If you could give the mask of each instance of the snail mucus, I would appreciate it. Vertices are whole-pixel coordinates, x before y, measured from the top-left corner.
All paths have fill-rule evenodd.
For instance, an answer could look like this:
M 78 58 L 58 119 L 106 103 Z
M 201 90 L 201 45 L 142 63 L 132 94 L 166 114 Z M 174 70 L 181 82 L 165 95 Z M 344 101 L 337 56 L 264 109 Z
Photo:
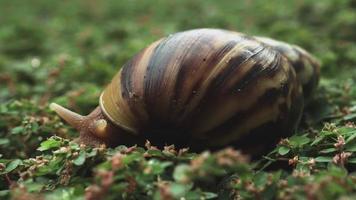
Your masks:
M 174 34 L 154 42 L 139 52 L 120 68 L 118 72 L 102 93 L 99 100 L 99 106 L 87 116 L 81 116 L 53 102 L 50 106 L 60 117 L 80 132 L 79 141 L 85 144 L 97 145 L 103 143 L 113 146 L 120 144 L 142 144 L 146 139 L 157 145 L 173 144 L 179 147 L 188 147 L 196 151 L 207 149 L 217 149 L 230 145 L 249 153 L 254 154 L 259 153 L 272 145 L 281 138 L 291 135 L 295 130 L 300 120 L 304 105 L 310 97 L 318 82 L 319 76 L 319 64 L 316 59 L 300 47 L 268 38 L 248 36 L 238 32 L 216 29 L 195 29 Z

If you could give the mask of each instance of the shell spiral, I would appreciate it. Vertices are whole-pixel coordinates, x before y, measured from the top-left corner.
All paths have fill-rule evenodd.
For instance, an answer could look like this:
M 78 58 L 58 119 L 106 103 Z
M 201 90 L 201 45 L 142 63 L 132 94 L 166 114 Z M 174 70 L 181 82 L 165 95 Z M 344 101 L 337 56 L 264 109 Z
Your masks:
M 318 84 L 319 80 L 320 72 L 320 65 L 319 61 L 306 51 L 298 46 L 279 41 L 264 37 L 256 37 L 254 38 L 272 47 L 277 51 L 287 58 L 290 62 L 295 70 L 301 84 L 302 84 L 304 97 L 307 102 L 309 101 L 311 97 L 313 92 L 316 88 Z
M 270 46 L 253 38 L 240 33 L 215 29 L 198 29 L 178 33 L 156 41 L 138 53 L 121 68 L 103 92 L 100 98 L 100 106 L 106 116 L 115 124 L 133 134 L 142 134 L 151 140 L 168 143 L 197 146 L 207 146 L 217 147 L 229 144 L 236 144 L 243 148 L 247 140 L 253 140 L 254 145 L 262 144 L 280 136 L 285 136 L 292 133 L 299 122 L 303 107 L 303 93 L 294 69 L 288 59 Z

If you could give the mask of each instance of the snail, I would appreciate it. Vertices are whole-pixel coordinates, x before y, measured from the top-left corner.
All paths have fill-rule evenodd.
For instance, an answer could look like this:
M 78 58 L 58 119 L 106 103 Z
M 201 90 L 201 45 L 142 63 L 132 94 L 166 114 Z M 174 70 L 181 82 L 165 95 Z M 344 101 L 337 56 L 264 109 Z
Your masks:
M 196 29 L 177 33 L 154 42 L 136 54 L 121 68 L 101 94 L 98 107 L 87 116 L 82 116 L 54 103 L 49 106 L 64 120 L 80 132 L 79 141 L 85 144 L 97 145 L 103 143 L 109 145 L 143 143 L 146 139 L 158 145 L 173 144 L 179 147 L 188 147 L 197 151 L 222 148 L 227 145 L 232 145 L 248 153 L 255 154 L 265 149 L 282 137 L 286 137 L 294 132 L 300 120 L 304 105 L 303 90 L 308 90 L 308 97 L 317 84 L 319 72 L 319 65 L 315 58 L 299 47 L 265 38 L 248 36 L 242 33 L 218 29 Z M 307 66 L 308 73 L 304 73 L 299 65 Z

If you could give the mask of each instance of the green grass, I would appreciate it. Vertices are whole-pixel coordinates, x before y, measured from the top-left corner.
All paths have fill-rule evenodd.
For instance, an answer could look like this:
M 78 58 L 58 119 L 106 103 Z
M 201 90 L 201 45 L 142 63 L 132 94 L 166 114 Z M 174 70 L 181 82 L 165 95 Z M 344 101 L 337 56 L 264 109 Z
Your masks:
M 354 199 L 356 195 L 356 69 L 356 2 L 351 0 L 325 0 L 321 1 L 305 0 L 296 1 L 275 0 L 227 1 L 200 0 L 144 1 L 134 0 L 112 1 L 51 1 L 47 0 L 17 1 L 0 0 L 0 187 L 0 199 L 99 199 L 201 199 L 239 199 Z M 58 118 L 48 107 L 49 102 L 57 102 L 83 114 L 89 112 L 97 105 L 100 92 L 124 63 L 142 48 L 163 36 L 179 31 L 201 27 L 224 28 L 249 34 L 266 36 L 302 46 L 322 61 L 320 84 L 312 102 L 306 109 L 300 129 L 297 134 L 280 142 L 273 151 L 256 161 L 249 161 L 248 157 L 232 149 L 197 154 L 169 147 L 158 149 L 148 143 L 145 147 L 128 147 L 122 146 L 112 149 L 81 146 L 70 141 L 78 134 Z

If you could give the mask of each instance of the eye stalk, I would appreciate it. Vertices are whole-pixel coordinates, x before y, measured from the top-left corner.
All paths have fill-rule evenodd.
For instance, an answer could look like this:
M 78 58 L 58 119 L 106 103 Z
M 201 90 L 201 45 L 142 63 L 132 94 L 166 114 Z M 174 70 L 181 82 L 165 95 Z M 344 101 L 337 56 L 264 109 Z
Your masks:
M 81 128 L 82 122 L 84 121 L 85 117 L 67 109 L 55 103 L 51 103 L 50 105 L 50 109 L 54 111 L 63 119 L 73 127 L 78 130 L 82 129 Z

